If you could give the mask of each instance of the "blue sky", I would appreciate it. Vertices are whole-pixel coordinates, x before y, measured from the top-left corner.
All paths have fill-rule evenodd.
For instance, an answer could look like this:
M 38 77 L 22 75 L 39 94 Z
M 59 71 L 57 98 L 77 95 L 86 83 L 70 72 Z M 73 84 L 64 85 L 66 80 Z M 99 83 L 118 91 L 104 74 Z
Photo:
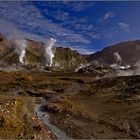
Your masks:
M 55 37 L 57 41 L 57 45 L 60 46 L 69 47 L 77 50 L 82 53 L 91 53 L 103 49 L 103 48 L 119 42 L 124 41 L 140 39 L 140 2 L 136 2 L 108 1 L 104 2 L 90 1 L 52 1 L 45 1 L 35 2 L 31 1 L 15 2 L 4 2 L 0 1 L 0 31 L 9 37 L 14 37 L 27 38 L 44 41 L 51 37 Z

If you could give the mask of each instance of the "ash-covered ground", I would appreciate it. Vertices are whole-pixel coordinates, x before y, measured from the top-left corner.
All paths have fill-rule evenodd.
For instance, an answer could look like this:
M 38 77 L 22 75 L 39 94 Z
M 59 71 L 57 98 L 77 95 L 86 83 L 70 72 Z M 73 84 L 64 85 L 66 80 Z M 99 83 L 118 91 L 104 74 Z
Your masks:
M 89 73 L 65 73 L 37 71 L 29 71 L 22 70 L 18 71 L 0 71 L 0 139 L 7 138 L 9 139 L 14 138 L 27 139 L 60 138 L 74 138 L 72 139 L 81 138 L 140 138 L 140 101 L 140 76 L 115 77 L 103 78 L 95 78 L 95 74 Z M 42 116 L 39 116 L 37 111 L 34 109 L 39 105 L 41 106 L 39 111 L 43 111 Z M 44 120 L 49 114 L 49 118 L 45 124 Z

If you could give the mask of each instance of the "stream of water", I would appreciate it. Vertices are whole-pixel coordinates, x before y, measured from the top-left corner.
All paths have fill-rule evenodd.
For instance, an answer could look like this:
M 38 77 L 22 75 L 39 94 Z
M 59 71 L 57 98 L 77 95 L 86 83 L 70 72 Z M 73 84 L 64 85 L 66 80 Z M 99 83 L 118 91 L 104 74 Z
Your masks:
M 63 96 L 69 95 L 74 93 L 70 91 L 75 90 L 75 93 L 81 89 L 82 89 L 81 85 L 77 84 L 78 83 L 73 83 L 70 88 L 68 88 L 65 92 L 65 93 L 53 96 L 53 94 L 50 99 L 43 97 L 44 98 L 40 98 L 42 99 L 42 103 L 38 105 L 36 105 L 35 110 L 36 113 L 38 117 L 43 123 L 43 124 L 47 126 L 54 135 L 55 133 L 55 136 L 59 139 L 72 139 L 71 137 L 67 135 L 64 131 L 60 129 L 56 126 L 52 124 L 51 125 L 50 119 L 50 115 L 46 112 L 42 111 L 41 108 L 42 106 L 54 101 L 58 100 Z
M 35 111 L 37 114 L 38 118 L 42 121 L 44 125 L 46 125 L 55 136 L 59 139 L 73 139 L 69 136 L 63 131 L 54 125 L 50 123 L 50 119 L 49 121 L 50 117 L 49 114 L 47 112 L 43 112 L 41 109 L 41 106 L 43 105 L 36 105 L 35 110 Z

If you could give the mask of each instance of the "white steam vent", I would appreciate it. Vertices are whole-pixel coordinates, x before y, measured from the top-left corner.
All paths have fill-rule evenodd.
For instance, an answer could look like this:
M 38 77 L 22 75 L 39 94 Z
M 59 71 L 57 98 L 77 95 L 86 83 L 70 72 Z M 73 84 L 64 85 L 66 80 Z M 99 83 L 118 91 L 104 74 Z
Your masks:
M 26 53 L 25 50 L 22 50 L 21 55 L 19 56 L 19 60 L 23 65 L 24 63 L 24 58 Z
M 27 45 L 27 41 L 24 39 L 17 39 L 15 40 L 16 50 L 19 55 L 19 61 L 23 64 L 24 64 L 24 60 L 26 53 L 25 48 L 26 50 Z
M 117 62 L 122 62 L 122 59 L 118 52 L 114 52 L 114 56 Z
M 88 66 L 90 66 L 90 64 L 89 63 L 85 64 L 82 64 L 81 62 L 80 66 L 75 69 L 75 72 L 78 72 L 79 69 L 84 68 Z
M 49 64 L 47 64 L 51 67 L 53 63 L 54 54 L 53 49 L 55 42 L 56 44 L 56 39 L 52 38 L 50 38 L 45 44 L 46 57 L 48 61 Z

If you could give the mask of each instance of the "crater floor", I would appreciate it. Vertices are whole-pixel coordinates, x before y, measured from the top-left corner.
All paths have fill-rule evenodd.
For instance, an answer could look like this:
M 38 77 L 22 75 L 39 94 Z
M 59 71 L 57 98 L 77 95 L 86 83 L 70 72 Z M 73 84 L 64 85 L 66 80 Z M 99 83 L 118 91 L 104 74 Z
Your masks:
M 66 73 L 51 73 L 35 71 L 34 72 L 20 71 L 7 72 L 5 71 L 0 71 L 0 138 L 24 138 L 40 139 L 47 138 L 57 138 L 54 132 L 52 132 L 48 126 L 44 124 L 42 120 L 37 115 L 35 111 L 36 105 L 40 105 L 43 112 L 49 115 L 50 123 L 64 132 L 71 138 L 136 138 L 140 138 L 140 92 L 140 76 L 119 77 L 99 79 L 100 78 L 96 79 L 94 74 Z

